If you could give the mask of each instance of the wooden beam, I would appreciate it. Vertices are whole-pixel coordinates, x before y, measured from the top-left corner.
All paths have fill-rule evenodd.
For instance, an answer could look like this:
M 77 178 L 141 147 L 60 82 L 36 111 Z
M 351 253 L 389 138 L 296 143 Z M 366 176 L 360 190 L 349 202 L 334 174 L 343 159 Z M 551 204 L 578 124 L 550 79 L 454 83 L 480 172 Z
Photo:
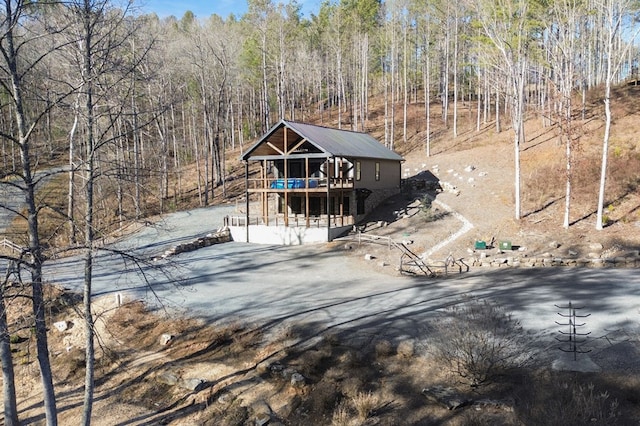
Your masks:
M 266 144 L 270 147 L 276 151 L 281 155 L 286 155 L 286 154 L 273 144 L 271 142 L 267 141 Z M 286 144 L 286 138 L 285 140 L 285 146 Z
M 301 141 L 289 150 L 287 150 L 287 154 L 289 154 L 293 152 L 307 141 L 307 140 L 303 138 Z

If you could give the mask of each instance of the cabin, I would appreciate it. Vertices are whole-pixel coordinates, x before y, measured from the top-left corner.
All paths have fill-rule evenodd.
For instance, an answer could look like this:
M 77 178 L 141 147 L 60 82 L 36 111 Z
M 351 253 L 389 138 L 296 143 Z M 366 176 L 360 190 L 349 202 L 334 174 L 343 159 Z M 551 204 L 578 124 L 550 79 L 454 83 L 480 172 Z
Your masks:
M 402 157 L 380 143 L 368 134 L 282 120 L 273 127 L 241 156 L 245 167 L 246 193 L 245 217 L 228 218 L 227 222 L 235 241 L 292 245 L 330 241 L 348 232 L 381 202 L 400 192 Z

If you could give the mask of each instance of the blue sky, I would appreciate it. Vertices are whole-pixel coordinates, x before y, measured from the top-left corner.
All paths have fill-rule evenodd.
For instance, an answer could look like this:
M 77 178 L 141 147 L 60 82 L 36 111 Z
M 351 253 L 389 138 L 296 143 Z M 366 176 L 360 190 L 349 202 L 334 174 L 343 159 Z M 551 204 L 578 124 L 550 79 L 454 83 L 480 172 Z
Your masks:
M 247 2 L 235 0 L 141 0 L 138 4 L 142 9 L 143 12 L 154 12 L 161 18 L 173 15 L 178 18 L 182 17 L 187 10 L 191 11 L 199 18 L 205 19 L 215 13 L 224 18 L 228 17 L 232 13 L 239 17 L 247 11 Z M 321 0 L 297 0 L 302 7 L 302 12 L 305 17 L 309 17 L 311 13 L 317 14 Z M 273 2 L 278 4 L 278 1 Z

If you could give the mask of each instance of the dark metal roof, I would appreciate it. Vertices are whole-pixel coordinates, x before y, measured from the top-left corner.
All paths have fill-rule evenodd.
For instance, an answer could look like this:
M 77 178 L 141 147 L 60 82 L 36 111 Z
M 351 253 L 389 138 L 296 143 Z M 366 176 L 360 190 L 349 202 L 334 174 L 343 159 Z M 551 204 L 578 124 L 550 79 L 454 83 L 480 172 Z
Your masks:
M 337 156 L 359 158 L 403 161 L 402 156 L 387 148 L 370 135 L 363 133 L 336 129 L 302 123 L 281 120 L 248 150 L 242 156 L 243 161 L 249 159 L 254 150 L 272 137 L 277 131 L 284 127 L 290 129 L 325 153 L 330 156 Z

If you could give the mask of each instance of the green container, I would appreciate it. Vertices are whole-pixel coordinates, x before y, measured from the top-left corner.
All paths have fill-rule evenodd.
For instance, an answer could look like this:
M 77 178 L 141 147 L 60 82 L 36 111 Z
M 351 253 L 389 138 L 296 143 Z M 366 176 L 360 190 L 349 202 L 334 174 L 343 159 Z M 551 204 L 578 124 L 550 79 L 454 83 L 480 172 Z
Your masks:
M 501 241 L 499 244 L 500 250 L 512 250 L 512 243 L 509 241 Z
M 485 250 L 486 248 L 486 242 L 484 241 L 476 241 L 475 244 L 475 249 L 478 250 Z

